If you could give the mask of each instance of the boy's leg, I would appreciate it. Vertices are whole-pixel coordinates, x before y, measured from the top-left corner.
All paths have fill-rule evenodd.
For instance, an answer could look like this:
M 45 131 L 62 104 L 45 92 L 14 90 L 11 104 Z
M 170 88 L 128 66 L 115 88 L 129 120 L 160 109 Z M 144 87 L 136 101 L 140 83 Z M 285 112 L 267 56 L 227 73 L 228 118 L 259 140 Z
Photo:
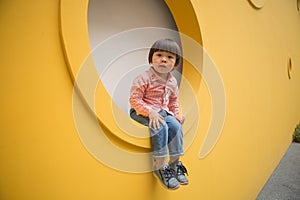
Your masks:
M 168 133 L 168 128 L 166 125 L 161 127 L 159 130 L 155 130 L 150 128 L 151 139 L 151 143 L 153 154 L 153 158 L 154 170 L 153 172 L 154 176 L 158 178 L 163 184 L 163 185 L 169 189 L 175 189 L 179 188 L 180 184 L 174 176 L 173 172 L 170 167 L 166 162 L 166 159 L 168 155 L 167 149 Z M 131 108 L 130 113 L 131 118 L 142 124 L 146 126 L 149 126 L 149 119 L 150 118 L 139 115 L 137 115 L 135 110 Z M 166 112 L 162 111 L 160 114 L 165 117 L 166 116 Z
M 170 157 L 172 160 L 176 160 L 177 159 L 181 156 L 183 155 L 183 138 L 182 127 L 181 125 L 174 116 L 169 115 L 165 117 L 165 120 L 168 127 L 168 145 Z
M 156 157 L 153 158 L 153 163 L 154 169 L 158 169 L 165 164 L 166 164 L 166 158 L 164 157 L 161 158 L 159 157 L 154 158 Z
M 154 169 L 153 173 L 155 177 L 157 177 L 160 181 L 166 188 L 174 190 L 175 189 L 179 188 L 180 184 L 177 179 L 176 179 L 174 174 L 170 167 L 166 162 L 166 158 L 168 157 L 168 151 L 167 147 L 168 137 L 168 127 L 166 124 L 162 126 L 157 130 L 150 128 L 151 138 L 151 142 L 154 164 Z
M 130 111 L 130 117 L 141 124 L 145 126 L 149 126 L 149 118 L 147 117 L 145 117 L 141 115 L 137 115 L 136 111 L 134 110 L 136 109 L 131 108 Z
M 173 163 L 179 161 L 180 157 L 181 156 L 170 156 L 169 163 Z
M 183 185 L 187 185 L 189 183 L 187 178 L 186 178 L 185 174 L 187 174 L 187 170 L 180 160 L 180 156 L 184 155 L 183 154 L 183 137 L 182 128 L 181 124 L 177 121 L 175 117 L 171 116 L 167 116 L 165 119 L 167 124 L 169 128 L 168 130 L 168 134 L 169 144 L 168 144 L 170 155 L 170 161 L 169 161 L 171 169 L 173 169 L 174 170 L 176 179 Z
M 153 153 L 154 168 L 157 169 L 161 167 L 166 161 L 167 156 L 168 158 L 168 151 L 167 147 L 168 137 L 168 128 L 166 124 L 165 125 L 160 127 L 160 129 L 156 130 L 152 128 L 150 128 L 151 139 L 152 155 Z

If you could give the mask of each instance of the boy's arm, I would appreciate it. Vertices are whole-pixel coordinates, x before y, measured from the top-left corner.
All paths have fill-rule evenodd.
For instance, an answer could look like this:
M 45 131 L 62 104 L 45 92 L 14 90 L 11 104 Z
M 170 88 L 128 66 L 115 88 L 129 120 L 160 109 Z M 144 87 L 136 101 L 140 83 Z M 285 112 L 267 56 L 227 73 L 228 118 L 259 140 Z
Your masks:
M 147 103 L 143 101 L 143 97 L 147 87 L 147 84 L 143 81 L 139 79 L 135 79 L 131 88 L 130 93 L 130 97 L 129 101 L 130 101 L 131 108 L 134 108 L 137 113 L 137 114 L 142 115 L 148 117 L 151 110 L 151 107 Z
M 185 118 L 181 115 L 180 114 L 179 104 L 178 99 L 178 90 L 176 90 L 175 93 L 172 93 L 169 98 L 169 106 L 168 106 L 170 111 L 174 113 L 174 117 L 182 124 L 184 123 Z

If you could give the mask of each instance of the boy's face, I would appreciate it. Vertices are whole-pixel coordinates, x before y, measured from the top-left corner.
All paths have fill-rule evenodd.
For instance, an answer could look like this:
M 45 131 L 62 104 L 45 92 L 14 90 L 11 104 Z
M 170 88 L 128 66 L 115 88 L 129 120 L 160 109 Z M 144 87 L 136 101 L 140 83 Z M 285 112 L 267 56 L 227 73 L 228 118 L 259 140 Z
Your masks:
M 156 72 L 163 74 L 169 73 L 170 72 L 174 69 L 176 61 L 176 55 L 168 52 L 162 51 L 158 51 L 154 53 L 152 57 L 152 64 Z

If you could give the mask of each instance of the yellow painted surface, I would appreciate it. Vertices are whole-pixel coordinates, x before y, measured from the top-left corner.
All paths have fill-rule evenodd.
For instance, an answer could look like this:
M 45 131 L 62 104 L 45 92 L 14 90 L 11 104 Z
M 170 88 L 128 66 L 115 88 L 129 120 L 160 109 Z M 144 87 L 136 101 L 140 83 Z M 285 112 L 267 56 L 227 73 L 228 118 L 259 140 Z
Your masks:
M 73 94 L 73 81 L 89 52 L 86 23 L 87 0 L 63 0 L 59 1 L 47 0 L 40 1 L 2 0 L 0 4 L 0 33 L 1 53 L 0 84 L 1 92 L 0 179 L 0 199 L 150 199 L 254 199 L 263 186 L 283 155 L 291 141 L 292 132 L 300 117 L 300 96 L 299 92 L 300 78 L 300 14 L 295 3 L 291 1 L 255 1 L 265 3 L 260 9 L 255 9 L 249 1 L 206 1 L 194 0 L 187 2 L 179 1 L 180 6 L 174 5 L 174 1 L 166 1 L 180 30 L 202 44 L 217 67 L 221 75 L 226 93 L 226 118 L 221 136 L 211 152 L 203 158 L 199 160 L 199 152 L 209 125 L 212 111 L 211 99 L 202 77 L 192 78 L 194 68 L 186 64 L 183 75 L 191 78 L 192 89 L 196 90 L 200 108 L 200 121 L 195 138 L 187 150 L 183 159 L 190 173 L 190 185 L 183 187 L 176 191 L 167 191 L 154 179 L 151 173 L 128 173 L 112 169 L 98 160 L 103 155 L 114 157 L 114 152 L 98 146 L 90 147 L 79 137 L 74 106 L 82 119 L 86 133 L 98 133 L 92 137 L 98 138 L 98 134 L 104 134 L 119 148 L 141 154 L 147 152 L 147 144 L 121 137 L 122 132 L 113 126 L 114 122 L 99 112 L 98 121 L 94 119 L 83 98 Z M 144 165 L 126 157 L 115 157 L 114 162 L 132 162 L 134 166 Z M 100 84 L 96 84 L 97 95 L 107 95 Z M 195 14 L 184 16 L 180 9 L 192 9 Z M 194 28 L 184 24 L 184 18 L 193 19 Z M 288 61 L 291 57 L 292 62 L 291 79 L 288 78 Z M 97 82 L 97 76 L 92 76 L 90 82 Z M 95 97 L 96 104 L 104 103 Z M 93 65 L 92 61 L 88 60 L 88 65 Z M 141 147 L 131 144 L 137 142 Z M 99 120 L 102 128 L 99 132 Z

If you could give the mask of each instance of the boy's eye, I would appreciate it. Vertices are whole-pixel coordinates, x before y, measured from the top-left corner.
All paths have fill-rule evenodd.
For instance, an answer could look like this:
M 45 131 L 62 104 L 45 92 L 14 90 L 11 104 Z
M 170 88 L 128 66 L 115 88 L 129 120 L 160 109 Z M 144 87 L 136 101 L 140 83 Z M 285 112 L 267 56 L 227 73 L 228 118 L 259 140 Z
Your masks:
M 161 57 L 163 55 L 161 54 L 157 54 L 158 57 Z
M 170 55 L 168 57 L 169 59 L 173 59 L 175 57 Z

